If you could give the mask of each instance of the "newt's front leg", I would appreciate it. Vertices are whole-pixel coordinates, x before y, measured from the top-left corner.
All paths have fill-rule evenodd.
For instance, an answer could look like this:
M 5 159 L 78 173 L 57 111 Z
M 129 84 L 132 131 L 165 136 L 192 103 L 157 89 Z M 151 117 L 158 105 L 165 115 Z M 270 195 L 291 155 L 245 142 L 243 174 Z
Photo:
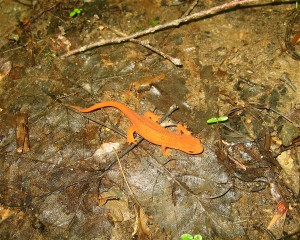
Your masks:
M 161 118 L 161 117 L 157 115 L 152 112 L 148 111 L 149 112 L 146 112 L 143 116 L 152 120 L 155 122 L 158 122 Z
M 136 132 L 135 128 L 132 124 L 132 126 L 128 128 L 127 133 L 127 142 L 130 144 L 135 144 L 137 143 L 137 139 L 134 137 L 134 133 Z
M 180 134 L 191 135 L 191 132 L 186 129 L 183 125 L 179 124 L 177 126 L 177 132 Z

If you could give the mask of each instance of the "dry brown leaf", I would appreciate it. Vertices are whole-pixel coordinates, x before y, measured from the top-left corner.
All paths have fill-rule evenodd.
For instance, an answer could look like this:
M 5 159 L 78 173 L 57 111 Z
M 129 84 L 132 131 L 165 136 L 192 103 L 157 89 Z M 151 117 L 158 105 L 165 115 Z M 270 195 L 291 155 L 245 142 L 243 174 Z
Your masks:
M 0 223 L 4 221 L 11 216 L 17 213 L 19 211 L 14 209 L 13 209 L 1 206 L 0 207 Z
M 138 239 L 151 239 L 151 236 L 149 226 L 148 228 L 149 217 L 144 211 L 142 208 L 137 206 L 135 210 L 136 214 L 136 219 L 134 229 L 132 236 L 138 236 Z
M 116 188 L 111 188 L 109 191 L 101 193 L 98 199 L 100 199 L 98 201 L 99 205 L 104 206 L 109 210 L 109 215 L 111 216 L 112 220 L 116 222 L 121 221 L 125 221 L 130 220 L 131 216 L 128 204 L 128 199 L 126 195 L 123 192 Z
M 0 59 L 0 81 L 5 77 L 8 75 L 11 70 L 12 66 L 12 63 L 10 61 L 4 62 L 5 61 L 4 59 Z
M 29 152 L 30 148 L 29 147 L 29 140 L 28 121 L 28 113 L 21 113 L 17 115 L 16 120 L 16 136 L 17 150 L 16 148 L 17 153 L 25 153 Z

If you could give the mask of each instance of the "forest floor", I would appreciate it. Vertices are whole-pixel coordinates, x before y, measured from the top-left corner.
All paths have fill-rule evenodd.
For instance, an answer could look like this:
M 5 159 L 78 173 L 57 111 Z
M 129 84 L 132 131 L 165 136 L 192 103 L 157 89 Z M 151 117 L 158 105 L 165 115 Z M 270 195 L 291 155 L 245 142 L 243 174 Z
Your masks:
M 299 189 L 300 175 L 300 92 L 300 15 L 293 2 L 266 4 L 242 4 L 220 11 L 218 7 L 231 1 L 138 0 L 42 1 L 17 1 L 1 0 L 0 20 L 0 54 L 0 239 L 180 239 L 181 234 L 202 235 L 204 239 L 299 239 L 300 223 Z M 126 142 L 126 131 L 131 124 L 127 117 L 115 108 L 106 108 L 90 113 L 79 113 L 67 106 L 87 107 L 103 101 L 120 101 L 141 115 L 150 110 L 163 117 L 175 103 L 178 109 L 170 113 L 163 125 L 176 132 L 176 123 L 184 124 L 203 144 L 204 150 L 202 154 L 192 155 L 170 148 L 171 157 L 163 155 L 161 146 L 144 141 L 133 147 Z M 167 27 L 163 25 L 215 7 L 217 11 Z M 122 37 L 149 30 L 156 29 L 134 39 L 121 41 Z M 208 124 L 207 119 L 226 115 L 229 120 Z M 94 42 L 102 43 L 83 51 L 79 48 Z M 79 49 L 77 54 L 68 54 L 75 49 Z M 100 46 L 108 38 L 111 43 Z M 175 138 L 165 143 L 177 142 Z

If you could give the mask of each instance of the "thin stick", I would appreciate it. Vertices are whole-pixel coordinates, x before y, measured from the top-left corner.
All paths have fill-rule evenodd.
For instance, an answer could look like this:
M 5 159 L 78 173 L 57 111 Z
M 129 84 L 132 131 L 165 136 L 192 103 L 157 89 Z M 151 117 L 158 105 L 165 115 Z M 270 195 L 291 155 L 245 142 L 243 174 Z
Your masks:
M 190 14 L 197 4 L 199 0 L 194 0 L 194 1 L 190 6 L 186 12 L 181 16 L 183 17 L 188 16 Z
M 171 56 L 166 54 L 155 47 L 150 45 L 149 42 L 150 41 L 143 41 L 135 39 L 129 39 L 129 41 L 140 45 L 143 46 L 160 55 L 166 59 L 167 59 L 175 65 L 178 66 L 182 66 L 182 63 L 180 59 L 171 57 Z M 113 29 L 109 27 L 109 29 L 110 29 L 118 35 L 125 37 L 127 36 L 127 35 L 120 31 L 115 29 Z
M 144 41 L 143 39 L 143 41 L 135 39 L 130 39 L 129 41 L 140 45 L 145 47 L 167 59 L 175 65 L 178 66 L 182 66 L 182 63 L 180 59 L 171 57 L 170 55 L 166 54 L 155 47 L 154 47 L 150 45 L 148 40 Z M 198 0 L 194 0 L 194 1 L 189 8 L 182 16 L 183 17 L 188 16 L 198 3 Z M 127 36 L 126 34 L 118 30 L 114 29 L 110 27 L 107 27 L 118 35 L 122 36 L 123 37 Z
M 128 182 L 123 169 L 121 162 L 116 152 L 115 153 L 116 157 L 121 171 L 123 178 L 129 191 L 131 196 L 132 196 L 132 198 L 139 207 L 142 208 L 140 204 L 132 190 Z
M 210 9 L 198 12 L 191 15 L 182 17 L 166 23 L 155 26 L 139 32 L 137 32 L 131 35 L 117 38 L 108 39 L 104 39 L 85 45 L 81 47 L 68 52 L 62 55 L 61 58 L 64 58 L 93 48 L 98 47 L 109 44 L 115 43 L 119 43 L 127 41 L 145 35 L 156 32 L 160 30 L 165 29 L 172 27 L 176 27 L 183 23 L 185 23 L 193 20 L 197 20 L 206 16 L 212 15 L 223 11 L 228 10 L 241 5 L 252 4 L 256 3 L 257 4 L 261 3 L 261 0 L 242 0 L 240 1 L 234 1 L 217 6 Z M 275 1 L 269 1 L 270 3 Z

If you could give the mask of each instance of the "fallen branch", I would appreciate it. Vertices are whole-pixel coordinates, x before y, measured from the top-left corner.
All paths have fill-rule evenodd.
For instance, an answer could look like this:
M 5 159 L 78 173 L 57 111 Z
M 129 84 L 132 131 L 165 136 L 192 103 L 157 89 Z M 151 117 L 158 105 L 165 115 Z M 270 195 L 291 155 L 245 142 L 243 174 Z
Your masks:
M 182 66 L 182 63 L 180 59 L 178 58 L 174 58 L 167 54 L 166 54 L 157 48 L 153 46 L 151 46 L 148 40 L 139 40 L 132 38 L 133 39 L 129 39 L 129 41 L 140 45 L 145 47 L 163 57 L 171 62 L 176 66 Z M 199 0 L 194 0 L 194 1 L 188 9 L 183 15 L 182 17 L 188 16 L 197 4 Z M 118 35 L 124 37 L 128 36 L 127 35 L 118 30 L 105 26 L 109 29 Z
M 202 11 L 186 16 L 184 16 L 178 19 L 168 22 L 164 24 L 157 25 L 153 27 L 147 29 L 127 36 L 109 39 L 104 39 L 85 45 L 81 47 L 68 52 L 62 55 L 61 58 L 64 58 L 93 48 L 115 43 L 119 43 L 127 41 L 131 39 L 137 38 L 141 36 L 156 32 L 165 29 L 172 27 L 176 27 L 183 23 L 189 22 L 193 20 L 197 20 L 207 16 L 211 15 L 227 10 L 231 9 L 238 6 L 252 4 L 262 4 L 262 0 L 242 0 L 238 1 L 234 1 L 221 5 Z M 270 3 L 274 3 L 274 1 L 267 1 Z

